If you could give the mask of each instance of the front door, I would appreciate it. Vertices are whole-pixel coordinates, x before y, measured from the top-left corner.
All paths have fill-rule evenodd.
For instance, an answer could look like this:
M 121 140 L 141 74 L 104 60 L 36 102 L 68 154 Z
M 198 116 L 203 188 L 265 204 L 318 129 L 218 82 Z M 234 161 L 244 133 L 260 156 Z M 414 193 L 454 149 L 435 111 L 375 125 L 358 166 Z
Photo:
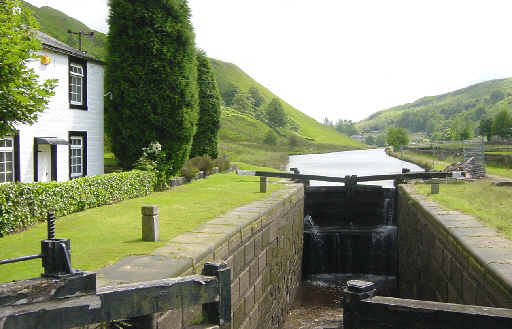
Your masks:
M 38 182 L 47 182 L 51 181 L 52 174 L 51 169 L 52 168 L 51 161 L 51 147 L 48 144 L 38 145 Z

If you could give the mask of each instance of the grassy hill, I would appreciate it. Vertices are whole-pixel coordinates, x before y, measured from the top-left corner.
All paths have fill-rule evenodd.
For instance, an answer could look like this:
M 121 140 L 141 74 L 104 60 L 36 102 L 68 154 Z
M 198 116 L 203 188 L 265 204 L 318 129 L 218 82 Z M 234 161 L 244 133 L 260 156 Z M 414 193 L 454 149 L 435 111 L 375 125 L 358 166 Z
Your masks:
M 228 107 L 222 109 L 220 137 L 220 153 L 227 153 L 234 161 L 245 161 L 260 165 L 279 167 L 286 161 L 287 154 L 294 153 L 312 153 L 336 151 L 360 148 L 365 148 L 366 146 L 338 132 L 334 129 L 323 125 L 281 100 L 289 119 L 290 124 L 286 127 L 274 130 L 278 136 L 277 145 L 266 145 L 262 142 L 271 128 L 263 121 L 250 114 L 242 113 Z M 75 31 L 93 31 L 81 22 L 59 11 L 47 6 L 39 8 L 29 4 L 25 3 L 39 22 L 41 31 L 50 35 L 61 41 L 78 48 L 78 36 L 67 33 L 68 29 Z M 267 105 L 276 95 L 254 80 L 234 64 L 210 58 L 221 93 L 232 86 L 236 86 L 239 90 L 247 92 L 251 87 L 257 88 Z M 104 60 L 106 55 L 106 47 L 107 35 L 94 30 L 95 34 L 92 38 L 83 38 L 83 49 L 87 51 L 89 55 Z M 297 137 L 297 143 L 290 145 L 288 138 L 293 135 Z
M 326 127 L 310 117 L 296 109 L 282 100 L 281 101 L 285 110 L 290 119 L 295 123 L 293 130 L 301 136 L 316 143 L 338 145 L 355 148 L 360 147 L 364 147 L 364 145 L 338 132 L 334 129 Z M 234 64 L 228 63 L 215 59 L 210 59 L 213 68 L 215 72 L 217 81 L 221 94 L 228 88 L 234 85 L 243 91 L 247 92 L 252 87 L 257 88 L 265 100 L 265 103 L 269 103 L 275 95 L 263 86 L 254 80 Z
M 436 96 L 429 96 L 421 98 L 412 103 L 402 105 L 374 113 L 368 118 L 357 123 L 358 128 L 364 131 L 382 130 L 389 126 L 394 125 L 405 128 L 412 132 L 431 133 L 461 122 L 469 122 L 475 130 L 481 118 L 485 116 L 492 116 L 502 109 L 512 109 L 512 78 L 486 81 L 459 90 Z

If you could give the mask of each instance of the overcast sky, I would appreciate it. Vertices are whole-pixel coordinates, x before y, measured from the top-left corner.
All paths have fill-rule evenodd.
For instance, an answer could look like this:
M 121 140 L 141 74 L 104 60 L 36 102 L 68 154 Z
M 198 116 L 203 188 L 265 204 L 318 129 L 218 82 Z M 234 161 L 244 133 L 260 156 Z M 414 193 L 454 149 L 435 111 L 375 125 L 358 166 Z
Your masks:
M 197 45 L 211 57 L 234 63 L 281 98 L 303 112 L 321 121 L 325 116 L 334 121 L 338 119 L 360 120 L 379 110 L 413 101 L 423 96 L 440 94 L 490 79 L 512 77 L 512 44 L 510 40 L 512 4 L 510 0 L 321 0 L 189 0 Z M 27 0 L 37 6 L 48 5 L 80 20 L 90 27 L 107 33 L 108 0 Z

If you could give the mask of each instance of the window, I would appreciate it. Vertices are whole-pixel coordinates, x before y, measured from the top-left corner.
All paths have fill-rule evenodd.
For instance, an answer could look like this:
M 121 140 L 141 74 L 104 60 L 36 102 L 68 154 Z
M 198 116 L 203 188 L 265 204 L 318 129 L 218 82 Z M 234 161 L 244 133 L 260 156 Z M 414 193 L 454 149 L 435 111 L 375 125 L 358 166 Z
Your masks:
M 69 131 L 69 175 L 70 179 L 78 177 L 87 176 L 87 132 L 75 131 Z
M 87 110 L 87 62 L 79 58 L 69 57 L 69 98 L 70 108 L 75 109 L 80 109 Z
M 13 182 L 15 178 L 14 173 L 14 156 L 15 158 L 14 149 L 14 141 L 12 137 L 9 137 L 0 139 L 0 183 Z
M 70 103 L 74 105 L 83 105 L 83 79 L 84 81 L 83 66 L 76 64 L 70 64 Z
M 78 177 L 83 176 L 83 137 L 70 137 L 70 171 L 71 177 Z

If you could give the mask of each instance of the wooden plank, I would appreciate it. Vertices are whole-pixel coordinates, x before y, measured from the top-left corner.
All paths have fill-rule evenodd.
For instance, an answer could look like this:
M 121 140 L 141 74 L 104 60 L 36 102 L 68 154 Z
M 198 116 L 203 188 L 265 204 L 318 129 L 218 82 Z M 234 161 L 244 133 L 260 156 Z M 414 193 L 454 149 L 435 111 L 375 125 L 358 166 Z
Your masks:
M 63 329 L 101 322 L 111 321 L 141 316 L 177 308 L 183 306 L 198 305 L 217 301 L 219 292 L 217 278 L 208 276 L 193 275 L 185 277 L 145 282 L 98 289 L 95 295 L 66 298 L 39 303 L 20 305 L 14 305 L 0 308 L 0 329 Z

